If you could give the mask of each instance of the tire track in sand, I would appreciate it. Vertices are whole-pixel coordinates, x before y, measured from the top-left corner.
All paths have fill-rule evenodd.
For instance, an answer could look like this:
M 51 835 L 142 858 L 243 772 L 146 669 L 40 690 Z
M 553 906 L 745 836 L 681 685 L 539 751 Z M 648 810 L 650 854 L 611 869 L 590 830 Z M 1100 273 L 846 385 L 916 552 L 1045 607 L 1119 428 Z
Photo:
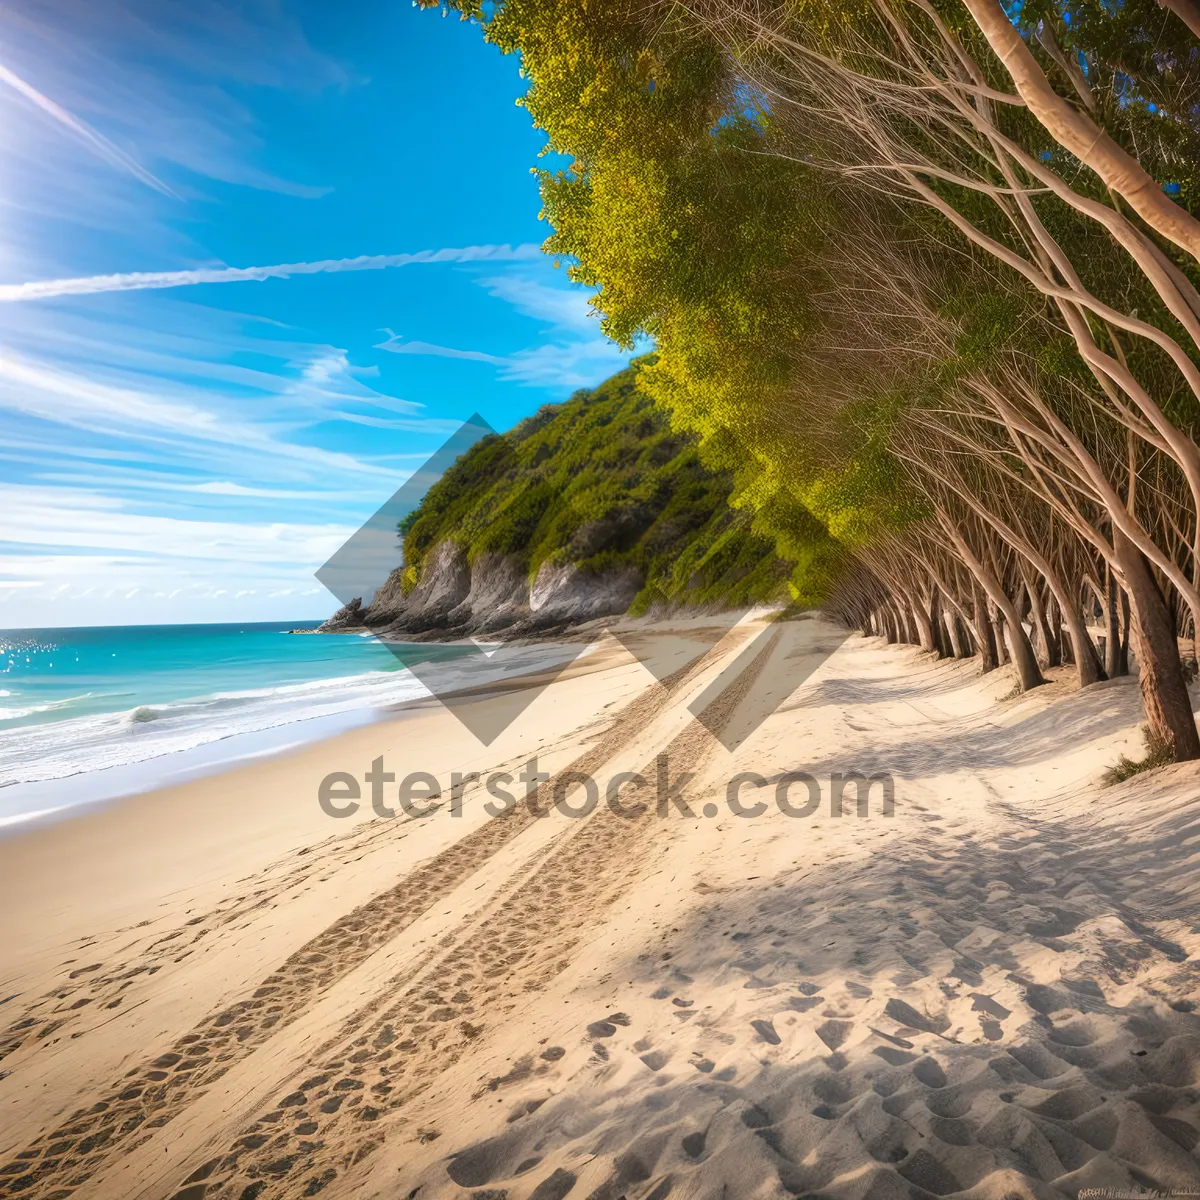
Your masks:
M 407 875 L 395 886 L 337 920 L 284 961 L 249 994 L 205 1018 L 165 1052 L 109 1084 L 101 1099 L 44 1133 L 0 1167 L 0 1196 L 62 1200 L 100 1174 L 117 1154 L 127 1154 L 183 1111 L 192 1100 L 308 1008 L 314 999 L 419 918 L 538 818 L 520 806 L 478 828 Z M 676 694 L 730 648 L 728 638 L 656 684 L 652 684 L 614 716 L 606 733 L 590 748 L 539 788 L 535 801 L 553 787 L 554 779 L 566 772 L 597 774 L 605 762 L 646 729 Z
M 367 1158 L 404 1119 L 400 1111 L 471 1050 L 488 1025 L 516 1007 L 524 994 L 541 989 L 569 966 L 574 949 L 653 860 L 657 819 L 653 784 L 622 793 L 626 806 L 644 802 L 647 812 L 636 819 L 617 817 L 603 805 L 583 821 L 574 821 L 472 925 L 446 939 L 444 950 L 418 974 L 390 981 L 379 993 L 395 1002 L 369 1002 L 279 1092 L 274 1103 L 218 1157 L 209 1160 L 180 1183 L 172 1200 L 279 1200 L 316 1195 Z M 665 750 L 672 760 L 695 765 L 712 750 L 716 738 L 753 685 L 777 645 L 778 633 L 705 712 L 705 725 L 693 719 Z M 484 1087 L 496 1090 L 549 1066 L 530 1057 Z M 653 780 L 654 761 L 641 774 Z

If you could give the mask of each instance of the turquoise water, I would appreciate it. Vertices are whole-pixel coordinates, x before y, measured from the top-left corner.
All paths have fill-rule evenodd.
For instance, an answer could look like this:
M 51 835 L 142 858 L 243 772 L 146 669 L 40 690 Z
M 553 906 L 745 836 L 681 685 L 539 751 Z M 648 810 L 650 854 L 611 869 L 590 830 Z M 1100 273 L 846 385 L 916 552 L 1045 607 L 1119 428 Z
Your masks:
M 388 648 L 371 636 L 291 634 L 291 628 L 314 628 L 314 623 L 102 627 L 0 632 L 0 830 L 37 817 L 190 778 L 241 760 L 279 752 L 375 718 L 381 711 L 431 694 Z M 418 666 L 421 676 L 439 696 L 460 687 L 482 685 L 561 662 L 561 650 L 533 645 L 495 659 L 469 645 L 426 645 L 397 647 L 407 662 L 437 662 L 434 672 Z
M 163 626 L 27 630 L 0 633 L 0 731 L 75 717 L 126 710 L 138 705 L 154 705 L 224 691 L 263 689 L 373 670 L 387 671 L 397 665 L 387 650 L 372 639 L 288 636 L 288 629 L 316 627 L 316 621 L 306 626 L 282 624 Z
M 142 761 L 230 737 L 310 718 L 391 705 L 426 693 L 385 647 L 370 637 L 289 634 L 292 624 L 235 624 L 28 630 L 0 633 L 0 786 L 56 779 Z M 429 647 L 430 655 L 455 653 L 450 647 Z

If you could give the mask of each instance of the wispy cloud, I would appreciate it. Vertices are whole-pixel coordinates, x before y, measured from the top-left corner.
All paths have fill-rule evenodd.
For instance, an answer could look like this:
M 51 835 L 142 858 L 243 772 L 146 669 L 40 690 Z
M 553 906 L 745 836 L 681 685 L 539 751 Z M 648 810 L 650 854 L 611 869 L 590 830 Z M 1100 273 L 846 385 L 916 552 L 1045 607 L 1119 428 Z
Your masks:
M 14 302 L 110 292 L 173 288 L 192 285 L 254 281 L 303 275 L 378 270 L 421 264 L 465 263 L 532 260 L 541 256 L 540 248 L 533 244 L 509 245 L 505 244 L 447 248 L 389 255 L 377 255 L 249 267 L 215 267 L 156 272 L 132 272 L 0 285 L 0 302 Z
M 0 81 L 8 85 L 46 114 L 79 138 L 92 152 L 105 161 L 126 171 L 154 190 L 178 200 L 180 196 L 164 182 L 104 136 L 5 66 L 0 63 Z
M 569 331 L 595 337 L 599 335 L 599 318 L 591 306 L 587 291 L 578 287 L 563 288 L 550 286 L 526 275 L 511 274 L 478 279 L 478 283 L 493 296 L 504 301 L 520 312 L 558 330 Z
M 594 386 L 627 365 L 629 354 L 610 341 L 598 337 L 592 340 L 540 346 L 517 352 L 503 371 L 504 377 L 529 386 L 564 387 L 577 388 Z
M 417 339 L 408 340 L 390 329 L 383 330 L 389 336 L 374 348 L 396 354 L 428 356 L 476 362 L 498 368 L 500 378 L 535 387 L 579 388 L 594 385 L 626 364 L 628 354 L 601 334 L 598 319 L 591 307 L 586 290 L 576 287 L 556 287 L 542 282 L 528 273 L 528 268 L 517 268 L 510 274 L 480 278 L 476 282 L 493 296 L 528 317 L 540 322 L 554 341 L 503 355 L 472 348 L 456 348 Z
M 0 542 L 0 626 L 45 625 L 74 620 L 84 611 L 92 621 L 128 621 L 136 614 L 159 620 L 219 618 L 226 610 L 219 602 L 223 596 L 252 595 L 291 597 L 295 616 L 323 614 L 327 605 L 311 574 L 353 530 L 353 524 L 231 520 L 200 516 L 174 516 L 145 512 L 142 506 L 84 488 L 54 488 L 0 484 L 0 502 L 12 520 Z M 261 616 L 279 615 L 267 606 Z
M 156 569 L 165 560 L 248 566 L 291 566 L 312 571 L 353 532 L 353 525 L 274 522 L 263 524 L 216 520 L 184 519 L 143 512 L 127 501 L 91 490 L 0 484 L 0 502 L 13 518 L 2 539 L 9 544 L 107 551 Z M 19 575 L 20 562 L 5 560 L 6 568 Z
M 50 214 L 90 229 L 125 229 L 120 222 L 139 214 L 143 244 L 152 231 L 170 238 L 160 219 L 175 216 L 148 208 L 83 166 L 89 156 L 60 154 L 68 139 L 44 136 L 47 115 L 75 141 L 88 142 L 96 160 L 125 166 L 128 178 L 156 187 L 146 176 L 169 179 L 167 195 L 182 193 L 189 201 L 208 199 L 206 183 L 211 180 L 299 197 L 320 198 L 333 189 L 324 178 L 283 178 L 275 168 L 304 170 L 296 156 L 269 155 L 271 129 L 254 102 L 265 88 L 281 96 L 315 96 L 363 82 L 339 62 L 309 45 L 294 6 L 274 0 L 7 0 L 0 8 L 0 40 L 6 66 L 36 97 L 9 80 L 0 97 L 11 99 L 0 124 L 0 147 L 20 160 L 19 171 L 7 170 L 3 185 L 7 198 L 19 197 L 21 218 Z M 142 175 L 120 159 L 123 154 L 147 173 Z
M 408 354 L 449 358 L 481 362 L 497 366 L 507 366 L 513 360 L 509 357 L 495 355 L 480 351 L 456 349 L 418 340 L 406 341 L 399 335 L 386 328 L 382 331 L 389 335 L 385 341 L 377 344 L 374 348 L 398 354 Z
M 374 348 L 394 353 L 449 358 L 482 363 L 499 368 L 501 378 L 532 386 L 573 388 L 593 386 L 625 365 L 628 355 L 613 343 L 601 338 L 544 345 L 519 351 L 510 355 L 498 355 L 476 350 L 452 348 L 417 340 L 407 341 L 394 333 Z
M 113 386 L 76 373 L 3 351 L 0 355 L 0 407 L 62 425 L 103 433 L 110 432 L 147 440 L 169 436 L 188 442 L 241 443 L 247 439 L 263 448 L 272 440 L 257 428 L 232 422 L 220 413 L 132 387 Z

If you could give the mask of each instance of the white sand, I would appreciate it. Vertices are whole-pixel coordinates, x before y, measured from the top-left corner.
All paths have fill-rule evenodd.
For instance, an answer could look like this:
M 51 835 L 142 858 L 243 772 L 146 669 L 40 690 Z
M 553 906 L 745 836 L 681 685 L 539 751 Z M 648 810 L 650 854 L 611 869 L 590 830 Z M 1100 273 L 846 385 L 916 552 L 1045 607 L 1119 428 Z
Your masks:
M 1138 752 L 1136 683 L 1123 679 L 1076 694 L 1065 681 L 1007 701 L 1010 679 L 855 636 L 826 657 L 844 634 L 814 619 L 768 630 L 765 653 L 707 711 L 708 725 L 746 738 L 729 752 L 686 709 L 763 627 L 749 622 L 667 692 L 611 646 L 547 689 L 489 751 L 433 709 L 0 843 L 1 995 L 0 1195 L 134 1198 L 371 1197 L 608 1198 L 835 1196 L 1073 1197 L 1084 1187 L 1200 1188 L 1200 872 L 1196 766 L 1170 768 L 1103 790 L 1097 780 L 1120 751 Z M 601 806 L 587 819 L 486 817 L 481 787 L 466 788 L 462 818 L 332 821 L 316 807 L 316 782 L 329 770 L 363 771 L 381 753 L 392 770 L 515 770 L 534 752 L 552 773 L 577 764 L 605 784 L 619 771 L 643 771 L 653 810 L 655 757 L 665 751 L 696 815 L 620 819 Z M 891 774 L 895 815 L 883 816 L 877 785 L 867 817 L 830 815 L 831 771 Z M 789 771 L 809 771 L 822 785 L 818 812 L 790 818 L 775 807 L 776 781 Z M 760 817 L 732 816 L 725 784 L 741 771 L 768 781 L 742 790 L 743 803 L 768 802 Z

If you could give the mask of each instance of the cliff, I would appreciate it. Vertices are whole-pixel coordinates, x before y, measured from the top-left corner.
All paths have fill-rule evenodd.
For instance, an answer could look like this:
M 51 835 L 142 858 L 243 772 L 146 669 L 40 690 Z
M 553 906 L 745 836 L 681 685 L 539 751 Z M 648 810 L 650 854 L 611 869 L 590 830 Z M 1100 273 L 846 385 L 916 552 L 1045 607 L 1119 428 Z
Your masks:
M 503 436 L 486 437 L 470 449 L 430 488 L 419 508 L 402 523 L 404 562 L 369 601 L 364 597 L 340 610 L 321 627 L 326 631 L 367 628 L 404 640 L 482 635 L 523 636 L 556 632 L 595 618 L 645 610 L 654 605 L 734 608 L 788 597 L 787 582 L 794 564 L 778 556 L 773 537 L 755 531 L 750 516 L 731 506 L 734 474 L 705 465 L 693 438 L 671 429 L 667 417 L 638 391 L 632 368 L 560 405 L 547 406 Z

